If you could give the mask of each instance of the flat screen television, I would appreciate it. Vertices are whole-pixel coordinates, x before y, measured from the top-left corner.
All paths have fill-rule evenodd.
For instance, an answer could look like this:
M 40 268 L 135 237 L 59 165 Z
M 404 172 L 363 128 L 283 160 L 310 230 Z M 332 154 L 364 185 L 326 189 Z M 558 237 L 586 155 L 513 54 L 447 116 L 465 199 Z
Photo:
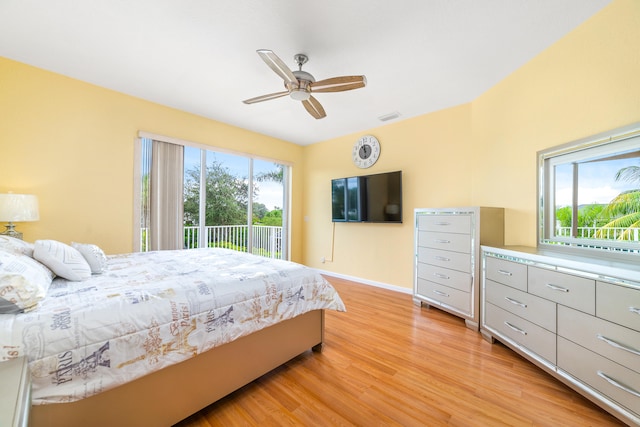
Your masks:
M 364 222 L 387 223 L 402 223 L 402 171 L 396 171 L 371 175 L 366 175 L 343 178 L 333 179 L 331 183 L 332 197 L 332 222 Z

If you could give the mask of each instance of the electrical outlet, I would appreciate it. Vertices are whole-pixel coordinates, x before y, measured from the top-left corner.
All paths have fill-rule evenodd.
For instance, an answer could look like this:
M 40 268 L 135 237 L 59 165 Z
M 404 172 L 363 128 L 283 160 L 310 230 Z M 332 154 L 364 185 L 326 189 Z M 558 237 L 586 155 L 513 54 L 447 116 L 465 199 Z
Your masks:
M 320 263 L 325 263 L 326 260 L 325 257 L 321 257 L 320 261 L 322 262 Z

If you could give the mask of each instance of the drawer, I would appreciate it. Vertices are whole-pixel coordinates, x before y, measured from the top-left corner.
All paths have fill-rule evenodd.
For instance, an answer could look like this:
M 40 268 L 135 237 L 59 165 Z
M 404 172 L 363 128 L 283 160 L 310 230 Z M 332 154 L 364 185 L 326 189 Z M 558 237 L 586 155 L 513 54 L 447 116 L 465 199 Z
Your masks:
M 488 279 L 519 289 L 523 291 L 527 291 L 527 265 L 488 256 L 489 257 L 485 257 L 485 275 Z
M 437 215 L 422 215 L 418 216 L 418 230 L 452 233 L 470 234 L 471 232 L 472 217 L 468 214 L 460 215 Z
M 552 332 L 556 332 L 556 303 L 501 284 L 487 279 L 485 286 L 485 295 L 486 301 L 527 320 L 532 322 Z
M 470 274 L 462 272 L 456 270 L 452 270 L 428 264 L 418 263 L 418 269 L 417 276 L 420 278 L 434 282 L 465 292 L 471 292 L 472 284 L 472 277 Z
M 589 279 L 568 274 L 529 266 L 528 269 L 528 292 L 539 296 L 593 315 L 595 315 L 595 280 Z
M 629 369 L 559 336 L 558 341 L 558 367 L 585 383 L 629 410 L 640 415 L 640 374 Z
M 558 306 L 558 335 L 576 343 L 620 364 L 640 373 L 640 332 L 627 328 L 564 306 Z
M 471 274 L 471 254 L 456 252 L 420 247 L 418 247 L 418 262 L 420 262 L 456 270 Z
M 464 253 L 471 254 L 471 236 L 467 234 L 441 233 L 425 231 L 419 231 L 418 238 L 418 246 Z
M 640 289 L 635 289 L 603 282 L 596 282 L 596 315 L 600 317 L 630 328 L 640 331 Z
M 444 305 L 452 308 L 467 315 L 471 315 L 471 294 L 433 282 L 419 278 L 417 281 L 417 294 L 431 300 L 436 301 Z
M 487 302 L 485 306 L 485 323 L 489 327 L 518 344 L 526 348 L 552 363 L 555 364 L 556 360 L 556 334 L 551 332 L 497 306 Z

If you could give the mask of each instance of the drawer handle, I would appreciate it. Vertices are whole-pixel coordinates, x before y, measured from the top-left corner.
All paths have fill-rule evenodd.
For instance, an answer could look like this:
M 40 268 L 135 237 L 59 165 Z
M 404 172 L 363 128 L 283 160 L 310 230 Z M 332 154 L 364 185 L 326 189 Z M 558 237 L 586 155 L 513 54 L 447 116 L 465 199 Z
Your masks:
M 568 293 L 570 289 L 556 285 L 549 283 L 545 286 L 553 290 L 558 291 L 564 292 Z
M 447 297 L 451 296 L 450 295 L 444 292 L 437 290 L 433 290 L 434 293 L 441 296 Z
M 520 302 L 509 297 L 505 297 L 503 298 L 512 304 L 525 308 L 527 308 L 527 304 Z
M 450 240 L 442 239 L 435 239 L 434 240 L 436 243 L 447 244 L 452 242 Z
M 637 391 L 621 383 L 610 377 L 601 371 L 597 371 L 597 375 L 602 378 L 604 379 L 612 385 L 616 387 L 637 397 L 640 397 L 640 392 Z
M 636 314 L 640 315 L 640 308 L 633 307 L 629 307 L 629 311 Z
M 523 335 L 527 335 L 527 332 L 524 330 L 517 327 L 513 325 L 507 321 L 504 321 L 504 324 L 508 327 L 517 332 Z
M 434 256 L 434 259 L 441 261 L 445 261 L 446 262 L 450 261 L 450 259 L 442 256 Z
M 439 221 L 434 223 L 436 224 L 434 225 L 443 226 L 447 226 L 452 224 L 449 222 L 443 221 Z
M 596 337 L 600 340 L 601 340 L 610 345 L 618 349 L 619 349 L 632 353 L 632 354 L 640 356 L 640 350 L 635 349 L 633 348 L 617 342 L 600 334 L 597 334 Z
M 512 276 L 512 273 L 508 271 L 500 269 L 499 268 L 498 273 L 499 273 L 506 276 Z
M 433 276 L 443 279 L 447 279 L 446 280 L 450 279 L 450 277 L 443 274 L 437 273 L 433 273 Z

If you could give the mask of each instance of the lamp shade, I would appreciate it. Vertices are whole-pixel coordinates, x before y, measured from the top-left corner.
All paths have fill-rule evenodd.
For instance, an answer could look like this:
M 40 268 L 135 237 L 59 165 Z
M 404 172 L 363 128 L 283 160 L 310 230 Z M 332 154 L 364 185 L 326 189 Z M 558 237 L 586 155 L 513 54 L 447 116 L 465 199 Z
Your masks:
M 39 220 L 38 198 L 34 195 L 20 194 L 7 193 L 5 194 L 0 194 L 0 221 L 7 222 L 14 222 L 35 221 Z

